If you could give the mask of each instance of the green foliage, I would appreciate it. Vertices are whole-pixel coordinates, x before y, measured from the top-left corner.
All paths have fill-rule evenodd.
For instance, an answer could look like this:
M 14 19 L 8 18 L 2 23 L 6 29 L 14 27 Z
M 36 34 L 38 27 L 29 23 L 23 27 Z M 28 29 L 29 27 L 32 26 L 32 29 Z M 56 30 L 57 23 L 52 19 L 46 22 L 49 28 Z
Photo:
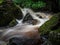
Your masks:
M 0 3 L 4 2 L 2 1 L 4 0 L 0 0 Z
M 44 1 L 40 1 L 32 4 L 32 8 L 36 9 L 41 8 L 46 6 L 46 3 L 42 2 Z
M 46 6 L 46 3 L 42 1 L 39 1 L 35 2 L 31 0 L 13 0 L 14 3 L 18 4 L 23 7 L 32 8 L 36 9 L 41 8 Z

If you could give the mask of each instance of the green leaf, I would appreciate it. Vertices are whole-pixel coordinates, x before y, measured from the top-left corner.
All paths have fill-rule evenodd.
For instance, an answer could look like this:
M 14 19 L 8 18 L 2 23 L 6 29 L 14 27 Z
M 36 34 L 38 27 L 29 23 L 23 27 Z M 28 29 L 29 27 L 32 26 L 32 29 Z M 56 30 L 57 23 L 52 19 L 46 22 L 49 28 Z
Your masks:
M 4 0 L 0 0 L 0 5 L 3 1 Z

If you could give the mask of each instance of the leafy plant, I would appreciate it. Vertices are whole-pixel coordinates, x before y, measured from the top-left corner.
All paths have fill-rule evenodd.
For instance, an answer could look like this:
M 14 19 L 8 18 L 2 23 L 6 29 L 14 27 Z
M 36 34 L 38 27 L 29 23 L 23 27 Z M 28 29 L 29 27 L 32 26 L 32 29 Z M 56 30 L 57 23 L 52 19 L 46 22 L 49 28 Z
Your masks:
M 46 6 L 46 3 L 45 2 L 38 0 L 40 1 L 35 2 L 32 0 L 13 0 L 13 2 L 23 7 L 32 8 L 36 9 L 41 8 Z
M 0 3 L 4 2 L 2 1 L 4 0 L 0 0 Z

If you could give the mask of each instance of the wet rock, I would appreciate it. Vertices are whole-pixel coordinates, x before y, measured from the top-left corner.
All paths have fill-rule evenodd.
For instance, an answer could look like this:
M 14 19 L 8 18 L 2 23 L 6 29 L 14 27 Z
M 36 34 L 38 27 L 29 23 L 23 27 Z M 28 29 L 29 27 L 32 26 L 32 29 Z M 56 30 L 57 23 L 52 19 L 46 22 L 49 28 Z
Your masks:
M 27 22 L 28 23 L 32 23 L 30 22 L 34 19 L 33 18 L 29 13 L 27 13 L 23 20 L 23 23 Z
M 35 25 L 38 23 L 38 20 L 34 19 L 33 21 L 32 19 L 32 24 Z
M 37 17 L 42 18 L 44 18 L 38 14 L 37 15 L 36 13 Z
M 42 37 L 42 39 L 43 43 L 40 45 L 52 45 L 52 44 L 49 40 L 44 37 Z
M 41 43 L 40 39 L 35 39 L 23 38 L 15 38 L 17 37 L 10 39 L 8 45 L 40 45 Z
M 48 39 L 52 44 L 53 45 L 60 45 L 60 33 L 59 33 L 52 31 L 49 33 L 49 38 Z
M 29 24 L 36 25 L 38 22 L 38 20 L 34 19 L 33 18 L 29 13 L 27 13 L 23 20 L 23 23 L 28 23 Z
M 14 17 L 19 20 L 23 18 L 23 16 L 22 11 L 18 8 L 17 8 L 13 10 Z

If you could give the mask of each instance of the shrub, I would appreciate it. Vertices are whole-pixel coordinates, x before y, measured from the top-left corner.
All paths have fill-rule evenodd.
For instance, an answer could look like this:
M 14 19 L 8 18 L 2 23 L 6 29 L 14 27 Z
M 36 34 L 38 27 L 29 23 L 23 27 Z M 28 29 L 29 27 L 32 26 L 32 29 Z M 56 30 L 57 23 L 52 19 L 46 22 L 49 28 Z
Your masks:
M 22 7 L 32 8 L 36 9 L 41 8 L 46 6 L 46 3 L 42 1 L 38 0 L 39 1 L 27 0 L 13 0 L 14 3 L 18 4 Z

